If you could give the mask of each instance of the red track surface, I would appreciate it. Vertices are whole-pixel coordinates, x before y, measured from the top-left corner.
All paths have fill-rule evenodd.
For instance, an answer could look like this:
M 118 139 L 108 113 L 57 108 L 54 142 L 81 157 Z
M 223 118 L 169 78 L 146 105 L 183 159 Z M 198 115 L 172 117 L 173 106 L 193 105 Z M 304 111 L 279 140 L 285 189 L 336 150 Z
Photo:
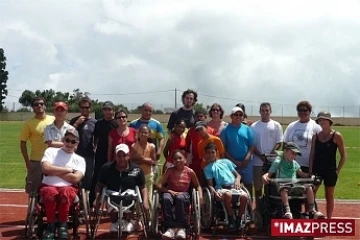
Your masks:
M 11 239 L 19 239 L 23 238 L 24 232 L 24 220 L 26 215 L 27 199 L 27 195 L 22 192 L 0 192 L 0 239 L 4 240 Z M 355 237 L 328 238 L 321 238 L 324 239 L 360 239 L 360 214 L 359 212 L 360 202 L 336 202 L 334 217 L 351 218 L 356 218 L 356 228 L 357 232 Z M 104 223 L 99 226 L 98 234 L 98 238 L 103 239 L 113 239 L 117 237 L 107 233 L 109 228 L 109 223 Z M 203 240 L 208 239 L 244 239 L 234 236 L 220 236 L 215 238 L 205 233 L 201 239 Z M 256 235 L 245 238 L 246 240 L 266 239 L 265 237 L 255 236 Z M 325 212 L 324 205 L 322 202 L 318 204 L 321 211 Z M 80 231 L 85 239 L 84 231 L 85 233 L 84 226 L 81 226 Z M 130 236 L 126 239 L 137 239 L 137 236 Z M 160 237 L 156 237 L 153 239 L 160 239 Z

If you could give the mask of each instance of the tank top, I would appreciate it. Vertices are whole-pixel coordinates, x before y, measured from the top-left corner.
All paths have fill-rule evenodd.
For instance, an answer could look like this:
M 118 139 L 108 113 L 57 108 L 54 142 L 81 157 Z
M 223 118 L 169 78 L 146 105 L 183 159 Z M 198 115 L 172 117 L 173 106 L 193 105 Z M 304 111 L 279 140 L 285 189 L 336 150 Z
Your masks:
M 336 143 L 334 143 L 334 139 L 336 132 L 334 132 L 329 140 L 325 142 L 321 142 L 318 138 L 318 136 L 316 133 L 315 151 L 313 171 L 315 173 L 332 171 L 336 171 L 336 157 L 337 147 L 338 147 Z
M 152 151 L 155 147 L 155 145 L 151 143 L 147 143 L 145 149 L 140 146 L 139 142 L 136 142 L 133 146 L 134 150 L 135 150 L 137 155 L 142 156 L 145 158 L 151 158 L 151 153 Z M 140 167 L 143 171 L 145 175 L 150 174 L 151 172 L 151 165 L 144 163 L 140 165 Z
M 169 154 L 166 160 L 166 162 L 173 163 L 172 155 L 175 150 L 186 150 L 186 141 L 185 137 L 176 135 L 177 134 L 172 134 L 171 138 L 171 142 L 172 141 L 168 151 Z
M 185 166 L 182 172 L 180 173 L 177 172 L 174 167 L 170 168 L 171 170 L 170 174 L 169 172 L 169 177 L 167 182 L 168 184 L 167 189 L 178 192 L 187 192 L 189 189 L 191 181 L 191 177 L 190 172 L 191 174 L 191 170 L 189 167 Z

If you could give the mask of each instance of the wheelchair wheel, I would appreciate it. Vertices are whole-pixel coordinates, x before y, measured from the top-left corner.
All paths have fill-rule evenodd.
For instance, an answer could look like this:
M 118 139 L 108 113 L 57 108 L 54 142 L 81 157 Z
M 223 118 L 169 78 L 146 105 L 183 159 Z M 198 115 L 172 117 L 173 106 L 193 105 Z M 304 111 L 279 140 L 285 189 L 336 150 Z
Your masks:
M 94 240 L 96 237 L 97 231 L 100 223 L 103 210 L 104 210 L 103 207 L 102 207 L 98 209 L 98 210 L 94 212 L 94 216 L 92 220 L 92 223 L 90 227 L 91 231 L 91 238 Z M 100 205 L 103 206 L 103 200 Z
M 157 234 L 159 231 L 158 227 L 159 203 L 159 194 L 157 190 L 156 189 L 153 193 L 152 205 L 151 212 L 151 227 L 150 232 Z
M 118 226 L 117 233 L 118 238 L 116 239 L 120 240 L 122 235 L 122 226 L 123 214 L 123 210 L 122 205 L 123 201 L 121 200 L 119 204 L 118 215 L 118 224 L 117 222 Z
M 35 232 L 35 227 L 36 219 L 37 219 L 35 207 L 36 203 L 36 199 L 37 197 L 35 193 L 31 193 L 29 200 L 29 203 L 27 211 L 27 215 L 25 225 L 25 238 L 28 239 L 32 238 Z
M 83 212 L 84 222 L 86 230 L 86 236 L 89 237 L 90 237 L 90 214 L 89 216 L 90 209 L 90 205 L 88 199 L 87 194 L 85 190 L 86 189 L 81 189 L 81 208 Z
M 203 191 L 203 195 L 204 203 L 201 207 L 201 225 L 202 229 L 206 229 L 206 230 L 211 228 L 211 225 L 213 221 L 213 197 L 209 189 L 208 188 L 204 188 Z
M 143 230 L 145 239 L 147 239 L 148 236 L 147 236 L 149 229 L 149 221 L 147 216 L 148 216 L 145 210 L 143 202 L 141 195 L 141 193 L 138 187 L 136 185 L 136 192 L 138 197 L 138 201 L 137 201 L 139 206 L 140 212 L 141 210 L 140 216 L 140 220 L 143 226 Z
M 256 230 L 260 231 L 263 230 L 264 226 L 263 222 L 263 218 L 261 212 L 257 209 L 253 211 L 254 218 L 254 222 Z
M 201 214 L 200 203 L 199 192 L 194 189 L 193 188 L 192 195 L 192 212 L 194 223 L 193 221 L 194 227 L 194 239 L 198 239 L 200 237 L 201 227 Z

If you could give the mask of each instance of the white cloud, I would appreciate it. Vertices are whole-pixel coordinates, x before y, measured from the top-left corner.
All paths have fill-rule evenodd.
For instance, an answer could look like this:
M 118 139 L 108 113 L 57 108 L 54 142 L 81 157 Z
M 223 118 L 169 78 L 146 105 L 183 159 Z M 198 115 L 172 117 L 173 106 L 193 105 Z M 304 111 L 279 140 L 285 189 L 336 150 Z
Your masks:
M 360 5 L 358 1 L 287 1 L 154 1 L 143 0 L 73 1 L 24 1 L 20 4 L 10 0 L 3 0 L 0 5 L 3 20 L 0 27 L 0 46 L 5 50 L 10 78 L 8 83 L 9 95 L 18 97 L 23 89 L 55 88 L 60 91 L 71 91 L 76 88 L 92 93 L 94 98 L 101 100 L 108 99 L 135 107 L 143 101 L 152 101 L 156 107 L 173 107 L 174 92 L 138 95 L 105 96 L 104 93 L 128 93 L 161 91 L 177 88 L 181 90 L 191 87 L 208 96 L 200 96 L 199 100 L 207 105 L 217 100 L 228 109 L 238 101 L 220 98 L 245 100 L 246 105 L 253 105 L 253 114 L 257 112 L 258 102 L 265 101 L 273 102 L 276 114 L 294 114 L 294 107 L 298 100 L 308 99 L 319 109 L 329 106 L 350 105 L 360 105 L 359 73 L 360 57 L 360 19 L 359 15 Z M 336 114 L 342 114 L 342 108 L 328 108 Z M 358 114 L 358 108 L 349 108 L 349 113 Z M 8 97 L 6 102 L 17 101 L 15 97 Z

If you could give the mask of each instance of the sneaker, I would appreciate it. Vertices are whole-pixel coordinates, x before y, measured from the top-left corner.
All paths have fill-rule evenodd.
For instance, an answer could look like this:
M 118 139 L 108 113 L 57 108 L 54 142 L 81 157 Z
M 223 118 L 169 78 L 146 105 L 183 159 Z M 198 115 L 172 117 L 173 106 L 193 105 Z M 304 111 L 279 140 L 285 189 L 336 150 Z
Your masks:
M 179 229 L 176 235 L 176 238 L 179 239 L 186 239 L 186 233 L 185 229 L 181 228 L 182 229 Z
M 46 240 L 50 240 L 51 238 L 51 240 L 55 238 L 55 225 L 53 224 L 48 224 L 48 225 L 45 231 L 42 239 Z
M 283 218 L 288 219 L 293 219 L 293 217 L 291 212 L 288 212 L 284 214 Z
M 68 228 L 66 223 L 61 223 L 59 224 L 58 233 L 58 238 L 61 239 L 69 239 L 69 235 Z
M 310 214 L 312 214 L 314 219 L 325 219 L 326 218 L 325 215 L 320 212 L 316 211 L 315 211 Z
M 162 235 L 163 239 L 174 239 L 175 233 L 174 235 L 174 230 L 170 228 Z
M 124 231 L 128 233 L 130 233 L 134 231 L 135 229 L 135 227 L 133 223 L 131 222 L 127 222 L 126 225 L 124 224 L 125 226 L 125 230 Z
M 117 232 L 118 230 L 118 224 L 116 221 L 115 223 L 111 223 L 110 228 L 110 232 Z

